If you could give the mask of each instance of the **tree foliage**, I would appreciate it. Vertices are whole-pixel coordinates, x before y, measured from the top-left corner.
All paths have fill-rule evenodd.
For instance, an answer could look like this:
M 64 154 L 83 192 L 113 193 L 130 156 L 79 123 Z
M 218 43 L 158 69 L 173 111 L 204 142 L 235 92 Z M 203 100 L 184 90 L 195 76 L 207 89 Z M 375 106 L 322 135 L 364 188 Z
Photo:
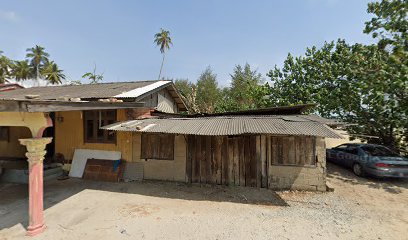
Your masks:
M 407 119 L 408 113 L 408 75 L 407 52 L 407 1 L 396 0 L 392 1 L 382 1 L 369 4 L 368 12 L 376 15 L 372 20 L 366 23 L 365 33 L 370 33 L 379 40 L 377 44 L 370 45 L 356 44 L 350 45 L 344 40 L 326 43 L 320 48 L 315 47 L 307 48 L 305 56 L 294 57 L 289 54 L 286 59 L 282 68 L 275 67 L 268 74 L 272 82 L 270 90 L 270 100 L 272 105 L 287 105 L 312 102 L 320 104 L 316 111 L 320 114 L 327 117 L 335 117 L 355 125 L 349 126 L 350 132 L 362 135 L 375 136 L 379 138 L 368 137 L 367 141 L 384 144 L 396 148 L 407 142 L 408 123 Z
M 41 71 L 41 75 L 45 77 L 43 78 L 49 82 L 49 83 L 54 84 L 60 84 L 62 83 L 62 79 L 65 79 L 65 75 L 63 74 L 63 70 L 60 69 L 54 61 L 48 61 L 50 62 L 46 62 L 46 63 Z
M 172 40 L 170 36 L 170 32 L 161 28 L 159 33 L 156 33 L 154 36 L 154 43 L 160 48 L 160 52 L 161 52 L 163 56 L 159 74 L 158 79 L 160 80 L 161 75 L 164 62 L 165 58 L 165 55 L 166 51 L 170 49 L 170 45 L 173 45 Z
M 174 83 L 175 83 L 176 88 L 179 92 L 181 96 L 181 97 L 187 106 L 188 112 L 190 114 L 199 113 L 200 111 L 197 105 L 196 99 L 197 93 L 196 89 L 196 85 L 192 83 L 187 79 L 176 79 Z
M 7 82 L 10 77 L 10 70 L 12 65 L 12 61 L 8 58 L 6 56 L 2 55 L 2 51 L 0 51 L 0 84 Z
M 49 59 L 50 55 L 46 52 L 44 47 L 37 45 L 34 47 L 27 49 L 26 60 L 12 60 L 3 55 L 1 50 L 0 53 L 0 83 L 7 82 L 11 80 L 20 81 L 29 80 L 35 78 L 38 82 L 41 78 L 52 84 L 61 84 L 65 77 L 62 71 L 55 62 Z
M 244 110 L 258 108 L 265 106 L 265 93 L 262 87 L 263 82 L 262 75 L 255 70 L 252 70 L 249 64 L 247 62 L 243 67 L 240 65 L 236 65 L 231 76 L 231 82 L 230 87 L 227 87 L 222 90 L 222 97 L 221 101 L 217 105 L 217 112 L 233 111 Z
M 197 81 L 196 88 L 197 93 L 196 98 L 196 102 L 199 112 L 204 113 L 215 113 L 216 105 L 219 100 L 221 96 L 221 92 L 218 86 L 217 77 L 216 75 L 210 67 L 206 67 L 208 68 L 202 72 L 202 73 Z
M 97 84 L 102 82 L 103 80 L 103 73 L 98 74 L 96 71 L 97 68 L 95 63 L 93 72 L 87 72 L 81 76 L 83 77 L 81 78 L 88 78 L 90 82 L 90 84 Z
M 32 79 L 34 76 L 32 68 L 29 63 L 28 60 L 23 60 L 19 61 L 15 61 L 12 67 L 12 74 L 11 74 L 15 79 L 17 81 L 22 81 L 30 79 Z
M 41 78 L 41 70 L 49 60 L 50 55 L 46 52 L 44 47 L 37 45 L 35 47 L 29 48 L 26 49 L 27 55 L 26 53 L 26 58 L 29 59 L 31 65 L 34 71 L 34 75 L 37 80 Z

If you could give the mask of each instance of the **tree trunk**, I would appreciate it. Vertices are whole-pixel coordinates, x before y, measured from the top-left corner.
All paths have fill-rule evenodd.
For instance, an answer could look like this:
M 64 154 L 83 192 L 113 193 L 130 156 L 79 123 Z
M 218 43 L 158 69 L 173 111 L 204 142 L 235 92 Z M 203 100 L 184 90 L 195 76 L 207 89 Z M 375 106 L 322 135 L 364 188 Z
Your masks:
M 40 86 L 39 77 L 39 65 L 37 65 L 36 68 L 36 82 L 37 86 Z
M 160 80 L 161 75 L 164 62 L 165 58 L 165 53 L 163 53 L 163 56 L 161 65 L 159 75 L 158 80 Z

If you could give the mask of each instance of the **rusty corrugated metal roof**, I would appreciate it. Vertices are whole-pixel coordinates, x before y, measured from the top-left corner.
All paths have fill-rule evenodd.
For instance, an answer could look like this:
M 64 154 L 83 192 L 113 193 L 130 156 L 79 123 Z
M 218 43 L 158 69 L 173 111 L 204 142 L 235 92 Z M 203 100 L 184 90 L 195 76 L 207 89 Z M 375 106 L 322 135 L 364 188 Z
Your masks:
M 0 93 L 0 99 L 25 99 L 25 95 L 38 95 L 40 100 L 55 100 L 62 97 L 91 99 L 94 98 L 110 98 L 118 95 L 118 98 L 125 97 L 138 97 L 144 92 L 137 91 L 133 96 L 130 92 L 136 89 L 146 88 L 147 86 L 161 82 L 164 84 L 171 84 L 171 81 L 159 81 L 145 81 L 123 82 L 104 83 L 96 84 L 68 85 L 55 86 L 35 87 L 19 89 L 13 91 Z
M 36 95 L 38 96 L 37 100 L 59 100 L 63 98 L 77 98 L 93 100 L 107 98 L 118 98 L 120 99 L 133 98 L 137 101 L 139 101 L 144 97 L 155 91 L 166 88 L 174 99 L 181 111 L 186 110 L 185 104 L 181 98 L 172 81 L 162 80 L 155 80 L 153 81 L 144 81 L 124 82 L 104 83 L 94 84 L 72 85 L 50 86 L 25 88 L 4 92 L 0 92 L 0 99 L 9 100 L 25 100 L 27 95 Z
M 212 136 L 231 135 L 254 134 L 294 135 L 318 136 L 332 138 L 343 138 L 325 124 L 316 120 L 310 120 L 304 117 L 305 115 L 271 115 L 269 116 L 232 116 L 212 117 L 190 118 L 156 118 L 133 120 L 116 123 L 102 127 L 101 129 L 117 131 L 132 131 L 137 132 L 162 133 L 196 135 L 208 135 Z

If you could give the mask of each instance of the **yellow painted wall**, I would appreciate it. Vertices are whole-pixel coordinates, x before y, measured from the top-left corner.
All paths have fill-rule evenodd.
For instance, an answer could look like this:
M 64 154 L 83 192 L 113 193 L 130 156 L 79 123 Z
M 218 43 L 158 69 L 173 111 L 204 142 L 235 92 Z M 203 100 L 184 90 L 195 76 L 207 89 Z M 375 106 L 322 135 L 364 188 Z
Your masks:
M 116 144 L 98 143 L 85 143 L 84 139 L 83 116 L 82 111 L 70 111 L 68 112 L 60 112 L 56 113 L 55 130 L 55 153 L 61 153 L 64 155 L 65 159 L 72 160 L 75 149 L 89 149 L 113 151 L 120 151 L 122 154 L 122 159 L 128 161 L 132 161 L 132 145 L 131 138 L 132 136 L 130 132 L 117 132 L 117 139 Z M 125 110 L 119 109 L 117 112 L 117 121 L 123 121 L 127 120 L 126 114 Z M 58 119 L 62 117 L 64 119 L 61 123 Z
M 30 132 L 29 128 L 25 127 L 10 127 L 9 134 L 9 141 L 1 141 L 0 139 L 0 157 L 6 157 L 25 158 L 26 148 L 26 147 L 20 144 L 18 140 L 19 139 L 27 138 L 31 138 L 32 136 L 31 132 Z
M 186 162 L 187 156 L 186 141 L 184 135 L 175 135 L 174 152 L 174 160 L 162 160 L 150 159 L 146 160 L 140 158 L 141 154 L 141 133 L 133 133 L 133 157 L 132 162 L 138 162 L 143 163 L 144 167 L 144 179 L 159 180 L 165 180 L 185 182 L 186 180 Z

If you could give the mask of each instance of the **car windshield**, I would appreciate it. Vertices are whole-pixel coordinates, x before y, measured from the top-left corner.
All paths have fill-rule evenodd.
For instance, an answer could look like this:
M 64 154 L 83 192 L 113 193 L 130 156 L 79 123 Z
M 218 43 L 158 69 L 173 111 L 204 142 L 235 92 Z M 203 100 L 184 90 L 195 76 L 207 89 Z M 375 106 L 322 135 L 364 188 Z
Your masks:
M 399 156 L 398 154 L 385 147 L 379 146 L 363 146 L 362 149 L 368 154 L 372 156 Z

